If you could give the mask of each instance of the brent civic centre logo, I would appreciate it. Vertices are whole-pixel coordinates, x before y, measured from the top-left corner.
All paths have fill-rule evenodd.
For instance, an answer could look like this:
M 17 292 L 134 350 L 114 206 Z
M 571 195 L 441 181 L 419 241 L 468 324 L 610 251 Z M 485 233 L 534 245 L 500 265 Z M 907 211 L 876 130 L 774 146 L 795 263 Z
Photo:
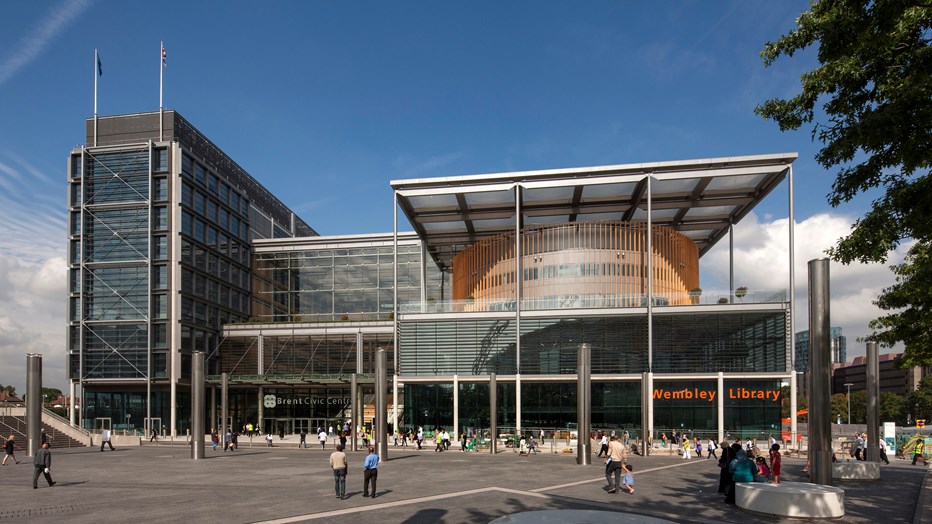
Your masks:
M 275 394 L 269 394 L 264 396 L 263 402 L 265 408 L 274 408 L 277 404 L 277 400 Z

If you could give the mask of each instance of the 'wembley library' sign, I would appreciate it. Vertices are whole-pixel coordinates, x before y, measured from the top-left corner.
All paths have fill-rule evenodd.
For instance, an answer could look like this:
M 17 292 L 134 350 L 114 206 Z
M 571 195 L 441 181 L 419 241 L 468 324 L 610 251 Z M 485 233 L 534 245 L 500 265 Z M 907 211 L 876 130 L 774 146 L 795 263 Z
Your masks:
M 654 399 L 672 400 L 682 400 L 701 399 L 710 402 L 714 402 L 717 394 L 716 389 L 708 390 L 701 390 L 697 388 L 683 388 L 685 389 L 672 391 L 663 389 L 654 389 L 653 396 Z M 734 400 L 756 399 L 769 400 L 775 402 L 779 401 L 781 390 L 775 390 L 749 389 L 741 387 L 736 388 L 727 388 L 727 398 Z
M 302 396 L 286 397 L 277 396 L 273 394 L 266 394 L 263 399 L 263 404 L 265 408 L 274 408 L 278 406 L 315 405 L 319 406 L 326 405 L 348 405 L 351 400 L 347 397 L 326 397 L 307 395 Z

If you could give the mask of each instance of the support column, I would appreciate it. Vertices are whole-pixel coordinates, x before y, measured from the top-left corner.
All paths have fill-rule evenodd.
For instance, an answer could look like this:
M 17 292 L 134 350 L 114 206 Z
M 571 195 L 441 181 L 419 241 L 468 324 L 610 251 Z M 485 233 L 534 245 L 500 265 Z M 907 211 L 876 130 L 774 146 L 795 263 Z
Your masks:
M 489 394 L 490 404 L 490 453 L 494 455 L 497 451 L 497 378 L 496 373 L 490 373 L 490 390 Z
M 790 330 L 786 344 L 789 354 L 790 370 L 790 416 L 791 422 L 790 427 L 791 439 L 794 446 L 799 446 L 799 441 L 797 437 L 798 425 L 797 375 L 796 370 L 794 337 L 796 332 L 795 325 L 796 314 L 795 305 L 795 243 L 794 182 L 793 168 L 791 164 L 788 169 L 788 205 L 789 221 L 788 226 L 789 242 L 789 274 L 790 306 Z
M 217 419 L 216 414 L 216 403 L 217 405 L 216 392 L 217 388 L 214 386 L 210 387 L 211 395 L 210 427 L 212 431 L 217 428 L 216 423 Z M 261 410 L 262 400 L 260 393 L 259 400 L 259 404 Z
M 652 395 L 653 389 L 653 378 L 651 372 L 643 372 L 641 378 L 641 407 L 642 411 L 641 424 L 642 425 L 641 448 L 642 456 L 648 456 L 652 450 L 653 430 L 653 399 Z
M 69 425 L 74 428 L 75 424 L 75 416 L 76 412 L 75 408 L 76 388 L 76 383 L 72 381 L 69 381 Z
M 357 451 L 356 429 L 359 425 L 358 414 L 358 409 L 357 405 L 359 401 L 357 379 L 357 374 L 353 373 L 351 376 L 351 410 L 350 435 L 348 435 L 351 445 L 350 447 L 352 451 Z
M 577 448 L 577 465 L 591 465 L 590 417 L 591 406 L 590 361 L 591 348 L 589 343 L 581 343 L 578 348 L 577 383 L 577 411 L 578 425 Z
M 725 440 L 724 419 L 724 373 L 719 371 L 717 381 L 717 438 L 717 442 L 719 445 Z
M 34 456 L 40 447 L 40 429 L 43 400 L 41 391 L 42 385 L 42 354 L 28 353 L 27 358 L 26 417 L 27 435 L 27 456 Z
M 867 460 L 873 462 L 880 462 L 879 435 L 879 364 L 878 343 L 869 341 L 866 346 L 867 362 L 866 376 L 867 382 L 867 434 L 866 438 L 867 454 Z
M 394 432 L 399 432 L 400 434 L 400 429 L 398 425 L 399 397 L 398 388 L 399 390 L 398 375 L 396 374 L 392 377 L 393 395 L 392 426 Z
M 831 404 L 830 398 L 831 366 L 829 267 L 829 259 L 823 258 L 809 261 L 809 295 L 810 363 L 809 435 L 810 481 L 815 484 L 830 485 L 832 481 Z
M 197 460 L 205 458 L 205 402 L 205 352 L 196 350 L 192 355 L 191 386 L 191 433 L 192 437 L 191 458 Z
M 516 374 L 516 391 L 515 395 L 516 408 L 515 412 L 516 428 L 515 436 L 520 439 L 522 432 L 521 417 L 522 419 L 522 408 L 521 397 L 522 387 L 520 374 Z
M 257 434 L 262 434 L 262 426 L 264 419 L 264 386 L 259 385 L 258 390 L 258 413 L 257 415 L 258 419 L 256 422 L 255 430 Z
M 228 426 L 228 407 L 229 373 L 221 373 L 221 434 L 220 436 L 221 442 L 225 447 L 226 443 L 225 439 Z M 262 406 L 262 402 L 258 405 Z
M 376 451 L 381 461 L 388 461 L 387 410 L 387 400 L 386 396 L 387 384 L 387 356 L 386 351 L 382 348 L 378 348 L 376 355 L 376 392 L 375 396 L 376 432 Z
M 460 431 L 459 424 L 459 386 L 458 375 L 454 374 L 453 379 L 453 423 L 454 437 L 458 439 Z

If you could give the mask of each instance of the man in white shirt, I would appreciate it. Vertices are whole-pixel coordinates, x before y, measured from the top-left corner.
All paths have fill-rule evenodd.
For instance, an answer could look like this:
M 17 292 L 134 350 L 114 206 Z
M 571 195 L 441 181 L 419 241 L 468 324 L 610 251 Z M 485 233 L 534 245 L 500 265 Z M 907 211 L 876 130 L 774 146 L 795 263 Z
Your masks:
M 111 431 L 108 429 L 104 429 L 102 433 L 101 442 L 101 446 L 100 451 L 103 452 L 105 444 L 110 446 L 110 450 L 115 450 L 112 444 L 111 439 Z
M 318 436 L 322 451 L 324 448 L 325 450 L 325 446 L 327 439 L 327 433 L 321 428 L 318 434 Z

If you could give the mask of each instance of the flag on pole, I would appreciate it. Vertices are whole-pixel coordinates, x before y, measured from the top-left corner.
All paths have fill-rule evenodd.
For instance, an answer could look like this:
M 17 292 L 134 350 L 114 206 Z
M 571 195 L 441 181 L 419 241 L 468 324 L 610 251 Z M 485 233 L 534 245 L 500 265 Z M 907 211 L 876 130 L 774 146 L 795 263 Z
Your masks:
M 167 57 L 166 48 L 165 50 L 164 44 L 162 44 L 161 51 L 161 59 L 163 67 L 167 67 L 167 60 L 166 62 Z
M 102 66 L 101 61 L 98 54 L 95 49 L 96 62 L 98 74 L 98 76 L 102 76 Z

